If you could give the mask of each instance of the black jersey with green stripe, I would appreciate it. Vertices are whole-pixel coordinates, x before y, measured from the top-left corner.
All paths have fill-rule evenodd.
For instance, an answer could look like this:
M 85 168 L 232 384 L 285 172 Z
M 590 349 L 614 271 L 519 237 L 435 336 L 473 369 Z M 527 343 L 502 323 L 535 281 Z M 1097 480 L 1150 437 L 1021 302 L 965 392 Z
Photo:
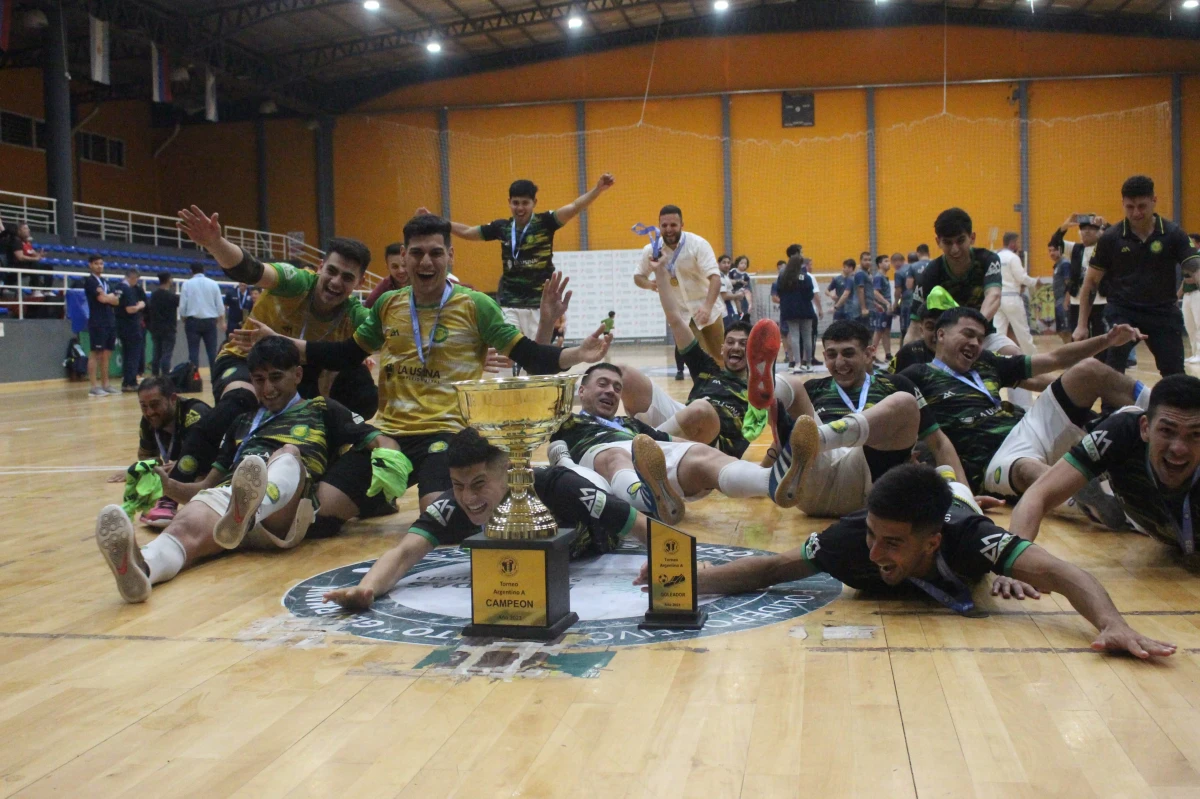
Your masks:
M 309 475 L 315 479 L 323 475 L 330 464 L 339 456 L 350 450 L 364 446 L 379 435 L 379 431 L 338 402 L 319 396 L 312 399 L 302 401 L 273 416 L 268 415 L 252 433 L 251 428 L 257 411 L 244 413 L 237 417 L 226 434 L 213 467 L 228 475 L 247 455 L 257 455 L 265 459 L 287 444 L 297 447 Z
M 645 434 L 659 441 L 671 441 L 670 435 L 660 431 L 635 418 L 618 416 L 610 420 L 603 420 L 581 411 L 567 418 L 552 437 L 552 441 L 566 441 L 571 458 L 578 463 L 582 463 L 584 454 L 593 447 L 602 444 L 632 441 L 638 434 Z M 604 422 L 615 423 L 615 427 Z
M 863 411 L 870 408 L 897 392 L 906 393 L 916 398 L 920 412 L 920 429 L 936 429 L 936 422 L 932 412 L 924 403 L 921 392 L 907 377 L 877 372 L 871 376 Z M 837 384 L 831 376 L 807 380 L 803 386 L 822 424 L 838 420 L 853 412 L 839 393 Z M 898 450 L 880 450 L 870 447 L 864 447 L 864 453 L 870 467 L 873 479 L 878 479 L 890 468 L 908 462 L 911 455 L 911 447 Z M 861 391 L 861 384 L 854 391 L 845 391 L 850 400 L 857 404 Z
M 515 223 L 512 218 L 495 220 L 480 227 L 483 240 L 501 242 L 502 273 L 496 298 L 502 307 L 537 309 L 540 304 L 543 285 L 553 272 L 553 238 L 556 231 L 562 227 L 554 211 L 534 213 L 526 227 L 517 229 L 517 256 L 513 254 L 513 227 Z
M 720 420 L 720 431 L 716 440 L 712 445 L 732 457 L 740 458 L 749 444 L 742 434 L 743 421 L 748 405 L 748 386 L 746 374 L 739 374 L 724 369 L 694 341 L 680 353 L 688 367 L 693 383 L 688 399 L 688 403 L 701 399 L 707 400 L 715 409 Z
M 993 287 L 998 290 L 1002 287 L 1001 264 L 998 254 L 985 248 L 972 248 L 971 264 L 966 272 L 960 276 L 953 275 L 946 263 L 944 254 L 930 262 L 916 278 L 912 300 L 913 318 L 918 319 L 923 312 L 925 300 L 935 287 L 942 286 L 959 305 L 980 310 L 987 291 Z
M 989 572 L 1011 576 L 1012 564 L 1032 543 L 1010 533 L 955 498 L 942 526 L 940 552 L 950 570 L 967 584 L 973 583 Z M 852 588 L 894 594 L 910 590 L 906 585 L 892 586 L 882 581 L 878 567 L 871 560 L 867 537 L 866 509 L 846 516 L 824 531 L 812 534 L 802 548 L 802 556 L 817 570 L 828 574 Z M 949 593 L 954 593 L 957 587 L 949 585 L 936 573 L 925 578 Z
M 934 354 L 927 346 L 923 339 L 918 339 L 901 346 L 888 365 L 888 372 L 895 374 L 902 372 L 911 365 L 930 363 L 934 358 Z
M 1114 494 L 1119 498 L 1129 519 L 1141 530 L 1169 544 L 1178 546 L 1177 525 L 1181 522 L 1184 501 L 1190 492 L 1193 507 L 1200 509 L 1200 483 L 1175 491 L 1167 491 L 1147 472 L 1148 444 L 1141 438 L 1140 421 L 1144 413 L 1139 408 L 1115 412 L 1100 423 L 1064 456 L 1065 460 L 1089 479 L 1107 475 Z
M 572 557 L 601 555 L 615 550 L 632 529 L 637 517 L 635 509 L 623 499 L 601 488 L 568 467 L 555 466 L 534 468 L 534 492 L 550 510 L 560 528 L 576 528 L 580 533 L 572 543 L 570 551 Z M 449 490 L 427 506 L 408 531 L 421 536 L 435 546 L 456 545 L 484 530 L 482 526 L 473 524 Z
M 982 392 L 931 364 L 920 364 L 909 367 L 902 372 L 921 392 L 925 406 L 932 410 L 935 424 L 927 428 L 924 422 L 918 436 L 922 438 L 941 428 L 955 447 L 973 490 L 981 490 L 986 467 L 1004 440 L 1024 415 L 1024 410 L 1007 402 L 999 402 L 999 388 L 1012 386 L 1032 376 L 1031 356 L 999 356 L 985 350 L 973 365 L 990 393 L 985 396 Z

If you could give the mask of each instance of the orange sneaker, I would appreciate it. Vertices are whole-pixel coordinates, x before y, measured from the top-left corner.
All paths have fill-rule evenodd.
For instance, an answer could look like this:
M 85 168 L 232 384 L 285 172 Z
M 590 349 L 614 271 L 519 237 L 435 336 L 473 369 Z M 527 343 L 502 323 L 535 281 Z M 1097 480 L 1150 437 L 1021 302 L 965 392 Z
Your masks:
M 775 322 L 769 319 L 763 319 L 754 325 L 748 339 L 746 348 L 748 365 L 748 402 L 760 411 L 771 408 L 774 403 L 774 367 L 781 345 L 781 338 L 779 329 Z

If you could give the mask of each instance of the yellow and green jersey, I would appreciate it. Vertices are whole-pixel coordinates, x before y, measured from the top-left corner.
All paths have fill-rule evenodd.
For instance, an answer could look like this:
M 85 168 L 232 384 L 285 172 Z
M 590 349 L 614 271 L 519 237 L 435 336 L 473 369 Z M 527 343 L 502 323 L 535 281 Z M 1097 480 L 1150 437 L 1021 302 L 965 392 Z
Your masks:
M 311 294 L 318 281 L 318 274 L 284 263 L 264 264 L 275 271 L 279 280 L 273 288 L 263 291 L 248 317 L 262 323 L 280 335 L 312 342 L 321 341 L 337 342 L 348 339 L 366 319 L 367 311 L 356 296 L 352 296 L 329 317 L 322 318 L 311 308 Z M 236 345 L 230 338 L 222 346 L 219 356 L 232 355 L 241 358 L 247 357 L 248 351 Z
M 413 324 L 411 286 L 383 294 L 369 311 L 364 322 L 353 333 L 354 340 L 365 352 L 379 352 L 379 409 L 374 423 L 388 434 L 405 436 L 457 431 L 466 425 L 459 409 L 455 381 L 480 379 L 488 347 L 507 355 L 522 336 L 518 328 L 505 322 L 500 307 L 488 296 L 455 283 L 444 305 L 416 306 L 425 361 L 421 361 Z

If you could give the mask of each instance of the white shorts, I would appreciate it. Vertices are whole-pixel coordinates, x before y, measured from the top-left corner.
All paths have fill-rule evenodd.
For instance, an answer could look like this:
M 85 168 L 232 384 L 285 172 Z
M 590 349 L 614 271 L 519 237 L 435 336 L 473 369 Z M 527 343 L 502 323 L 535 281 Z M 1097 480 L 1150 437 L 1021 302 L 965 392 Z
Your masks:
M 1011 470 L 1019 459 L 1030 458 L 1052 466 L 1084 437 L 1087 432 L 1074 424 L 1051 388 L 1042 392 L 1031 408 L 1010 432 L 989 463 L 985 473 L 983 487 L 986 492 L 1007 496 L 1018 496 L 1011 485 Z
M 505 321 L 517 327 L 526 338 L 534 342 L 539 324 L 539 309 L 511 308 L 504 307 L 502 310 Z
M 668 482 L 675 492 L 689 502 L 697 501 L 706 497 L 711 493 L 711 488 L 690 496 L 685 495 L 679 483 L 677 474 L 679 465 L 688 450 L 694 446 L 699 446 L 696 442 L 681 441 L 663 442 L 656 442 L 663 452 L 667 468 Z M 584 454 L 580 465 L 588 469 L 594 469 L 595 457 L 602 452 L 611 449 L 620 448 L 632 455 L 632 442 L 628 441 L 599 444 L 591 448 Z
M 286 541 L 277 537 L 257 523 L 254 528 L 244 537 L 238 549 L 262 550 L 269 551 L 292 548 L 302 542 L 307 529 L 297 530 L 294 538 Z M 210 508 L 222 517 L 228 512 L 232 494 L 231 487 L 227 485 L 202 490 L 195 495 L 192 500 Z
M 644 412 L 635 414 L 635 418 L 657 428 L 687 406 L 674 399 L 662 388 L 656 383 L 652 383 L 652 395 L 649 408 Z
M 987 334 L 983 342 L 983 346 L 984 350 L 995 353 L 1006 347 L 1018 348 L 1016 344 L 1008 337 L 995 332 Z
M 802 481 L 799 506 L 808 516 L 838 517 L 863 509 L 873 482 L 871 472 L 862 447 L 841 447 L 819 453 L 810 472 Z

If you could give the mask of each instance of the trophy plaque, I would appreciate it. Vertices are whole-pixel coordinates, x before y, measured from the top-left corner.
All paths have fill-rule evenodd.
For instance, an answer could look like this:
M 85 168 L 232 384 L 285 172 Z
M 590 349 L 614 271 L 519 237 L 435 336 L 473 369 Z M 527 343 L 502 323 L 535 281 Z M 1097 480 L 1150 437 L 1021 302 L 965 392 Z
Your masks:
M 695 537 L 653 519 L 649 519 L 647 532 L 649 609 L 638 629 L 650 630 L 659 629 L 698 630 L 703 628 L 708 612 L 700 609 L 697 600 L 696 580 L 697 566 Z
M 490 443 L 506 451 L 509 457 L 508 494 L 494 512 L 483 532 L 465 540 L 463 546 L 471 551 L 472 623 L 463 629 L 463 636 L 542 640 L 554 640 L 579 619 L 570 609 L 569 584 L 569 546 L 579 531 L 560 531 L 553 516 L 534 493 L 530 459 L 535 448 L 545 442 L 572 410 L 578 374 L 549 375 L 455 382 L 460 408 L 468 424 L 478 430 Z

